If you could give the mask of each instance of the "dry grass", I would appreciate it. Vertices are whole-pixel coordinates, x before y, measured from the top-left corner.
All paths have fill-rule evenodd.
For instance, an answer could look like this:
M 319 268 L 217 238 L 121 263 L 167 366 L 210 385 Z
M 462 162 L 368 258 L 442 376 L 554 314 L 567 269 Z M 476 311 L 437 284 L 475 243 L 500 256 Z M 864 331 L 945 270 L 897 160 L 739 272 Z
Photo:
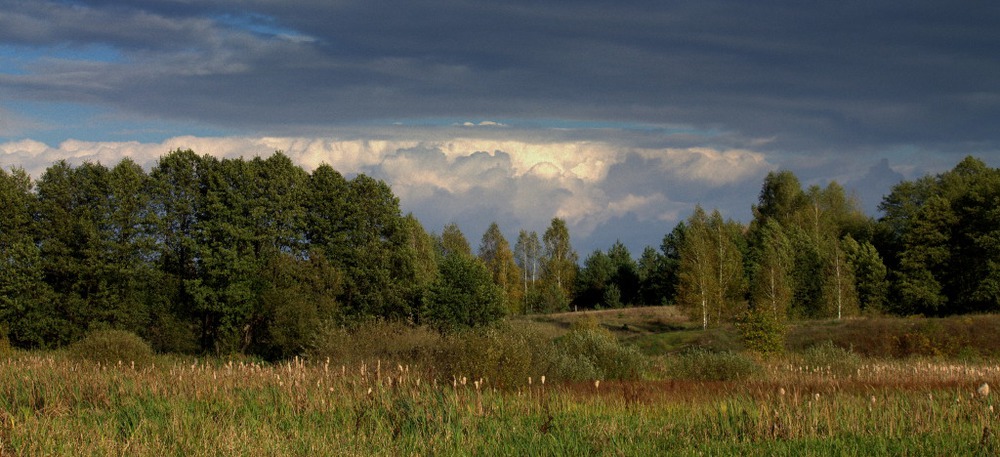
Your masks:
M 671 370 L 687 353 L 653 358 L 654 368 L 641 380 L 585 379 L 560 383 L 527 355 L 546 344 L 560 345 L 530 330 L 499 327 L 447 338 L 389 324 L 358 340 L 358 335 L 332 334 L 330 356 L 268 364 L 254 361 L 157 356 L 146 366 L 124 361 L 101 364 L 72 358 L 67 352 L 7 352 L 0 356 L 0 455 L 645 455 L 998 455 L 996 394 L 981 394 L 983 385 L 1000 386 L 1000 362 L 990 357 L 870 358 L 831 343 L 777 357 L 763 358 L 740 353 L 703 352 L 690 357 L 710 357 L 722 374 L 752 364 L 750 375 L 714 378 Z M 585 315 L 556 316 L 567 328 L 592 329 L 593 322 L 572 324 L 569 318 L 594 317 L 603 326 L 620 312 L 635 319 L 667 318 L 662 314 L 640 310 L 615 310 Z M 382 343 L 381 329 L 396 337 Z M 839 329 L 848 324 L 826 324 L 826 328 Z M 955 322 L 938 326 L 953 331 Z
M 1000 383 L 1000 365 L 950 363 L 921 360 L 887 362 L 864 360 L 853 373 L 841 375 L 823 367 L 798 365 L 794 359 L 763 361 L 759 377 L 737 381 L 662 380 L 582 382 L 559 384 L 535 376 L 502 390 L 476 373 L 458 373 L 446 379 L 432 378 L 419 367 L 373 361 L 351 363 L 295 360 L 279 364 L 160 357 L 150 367 L 134 368 L 127 362 L 104 365 L 70 360 L 61 353 L 15 353 L 0 363 L 0 455 L 512 455 L 543 454 L 573 455 L 728 454 L 848 454 L 885 455 L 912 454 L 961 455 L 997 452 L 995 433 L 998 418 L 991 397 L 976 394 L 979 385 Z

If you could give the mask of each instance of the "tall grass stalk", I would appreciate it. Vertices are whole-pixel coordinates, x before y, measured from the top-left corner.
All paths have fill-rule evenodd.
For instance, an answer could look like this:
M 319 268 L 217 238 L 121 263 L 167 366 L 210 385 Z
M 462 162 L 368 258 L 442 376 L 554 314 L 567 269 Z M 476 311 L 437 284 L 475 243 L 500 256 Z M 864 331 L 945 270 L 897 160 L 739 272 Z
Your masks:
M 455 382 L 441 380 L 422 368 L 369 360 L 332 369 L 325 360 L 265 364 L 252 361 L 200 360 L 158 357 L 146 367 L 78 361 L 59 353 L 14 353 L 0 360 L 0 455 L 325 455 L 679 455 L 866 454 L 996 455 L 998 418 L 992 396 L 975 393 L 982 382 L 998 385 L 1000 367 L 953 365 L 931 362 L 864 364 L 849 375 L 796 367 L 788 361 L 760 362 L 760 374 L 752 378 L 724 381 L 677 379 L 634 381 L 608 380 L 571 383 L 540 382 L 541 376 L 502 388 L 472 373 L 455 373 Z

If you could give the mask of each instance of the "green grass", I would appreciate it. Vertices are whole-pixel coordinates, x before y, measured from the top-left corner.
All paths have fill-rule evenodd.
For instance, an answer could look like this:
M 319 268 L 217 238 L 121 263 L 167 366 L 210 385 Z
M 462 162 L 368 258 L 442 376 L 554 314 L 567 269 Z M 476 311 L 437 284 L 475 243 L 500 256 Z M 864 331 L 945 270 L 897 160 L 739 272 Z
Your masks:
M 429 380 L 410 367 L 374 363 L 350 366 L 300 361 L 270 365 L 256 363 L 158 358 L 154 366 L 134 370 L 127 364 L 107 366 L 73 360 L 60 353 L 15 353 L 0 363 L 0 452 L 4 455 L 646 455 L 900 455 L 993 455 L 999 451 L 992 397 L 977 396 L 974 389 L 984 380 L 999 382 L 1000 368 L 994 365 L 954 365 L 926 362 L 866 362 L 853 376 L 843 376 L 790 365 L 790 360 L 760 362 L 760 373 L 735 381 L 703 381 L 669 378 L 664 380 L 587 382 L 543 386 L 539 378 L 502 390 L 469 374 L 465 380 Z
M 512 322 L 555 339 L 552 347 L 568 353 L 597 354 L 606 349 L 620 360 L 621 349 L 598 337 L 618 323 L 637 331 L 615 331 L 619 339 L 662 343 L 643 378 L 630 380 L 541 381 L 542 367 L 524 363 L 528 376 L 504 377 L 493 365 L 470 362 L 491 359 L 491 348 L 540 343 L 507 327 L 444 338 L 388 327 L 398 338 L 387 348 L 373 335 L 339 356 L 268 364 L 253 360 L 156 355 L 150 364 L 97 362 L 79 358 L 70 351 L 25 352 L 8 349 L 0 358 L 0 455 L 750 455 L 997 455 L 1000 451 L 995 394 L 980 396 L 975 390 L 984 382 L 1000 387 L 1000 363 L 988 347 L 976 348 L 976 358 L 942 350 L 996 322 L 992 316 L 935 320 L 915 319 L 798 323 L 791 329 L 789 353 L 765 358 L 727 348 L 736 336 L 730 327 L 701 332 L 678 320 L 667 331 L 643 330 L 642 322 L 664 319 L 662 314 L 612 310 L 588 316 L 590 320 L 573 323 L 583 315 L 532 317 Z M 950 335 L 936 341 L 937 353 L 875 358 L 841 344 L 846 334 L 869 349 L 885 341 L 901 342 L 898 335 Z M 419 355 L 423 364 L 444 360 L 448 369 L 366 357 L 365 351 L 388 356 Z M 565 337 L 583 328 L 599 332 L 579 341 Z M 439 351 L 470 352 L 467 358 L 439 355 Z M 857 336 L 878 329 L 882 335 Z
M 812 346 L 828 342 L 862 355 L 878 357 L 944 357 L 971 360 L 1000 357 L 1000 339 L 993 337 L 1000 333 L 1000 315 L 964 315 L 940 318 L 906 317 L 883 317 L 793 321 L 789 323 L 786 347 L 789 352 L 800 352 Z M 741 351 L 744 346 L 733 326 L 716 327 L 704 330 L 696 323 L 692 322 L 674 306 L 653 307 L 617 309 L 514 317 L 511 322 L 531 328 L 550 337 L 555 337 L 568 332 L 574 322 L 584 319 L 596 319 L 601 326 L 611 331 L 624 343 L 635 346 L 648 355 L 677 354 L 691 348 L 701 348 L 717 351 Z

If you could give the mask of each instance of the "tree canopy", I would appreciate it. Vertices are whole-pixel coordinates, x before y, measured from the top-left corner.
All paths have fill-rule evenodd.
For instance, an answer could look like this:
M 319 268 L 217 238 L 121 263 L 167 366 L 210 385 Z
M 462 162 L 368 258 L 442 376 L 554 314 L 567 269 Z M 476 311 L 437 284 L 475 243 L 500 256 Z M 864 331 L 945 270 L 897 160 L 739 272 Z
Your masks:
M 430 235 L 413 214 L 402 215 L 399 200 L 387 183 L 362 174 L 347 178 L 325 163 L 308 173 L 279 152 L 267 157 L 222 159 L 178 149 L 163 156 L 148 172 L 128 158 L 109 168 L 101 164 L 56 162 L 34 181 L 21 169 L 0 170 L 0 329 L 13 345 L 30 348 L 62 346 L 96 329 L 123 329 L 139 334 L 160 351 L 256 354 L 268 358 L 285 358 L 305 351 L 312 337 L 325 327 L 376 317 L 428 324 L 446 331 L 489 323 L 509 314 L 677 303 L 705 328 L 734 321 L 762 351 L 779 347 L 785 320 L 792 318 L 833 318 L 880 313 L 939 315 L 1000 311 L 1000 172 L 969 156 L 947 172 L 897 184 L 883 200 L 879 221 L 864 215 L 854 197 L 836 182 L 805 187 L 791 171 L 773 171 L 765 178 L 749 224 L 734 221 L 696 205 L 691 215 L 666 233 L 658 250 L 647 246 L 636 259 L 621 240 L 578 261 L 567 222 L 555 217 L 541 234 L 520 228 L 512 246 L 495 220 L 482 235 L 476 253 L 456 223 L 446 225 L 440 235 Z

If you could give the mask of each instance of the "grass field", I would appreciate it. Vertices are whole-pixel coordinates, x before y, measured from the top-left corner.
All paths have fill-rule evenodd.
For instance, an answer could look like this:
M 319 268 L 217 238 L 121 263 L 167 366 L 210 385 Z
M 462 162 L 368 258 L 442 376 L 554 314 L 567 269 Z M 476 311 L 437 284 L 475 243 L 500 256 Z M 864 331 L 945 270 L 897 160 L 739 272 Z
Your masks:
M 66 352 L 9 352 L 0 359 L 0 455 L 658 455 L 997 455 L 1000 451 L 994 396 L 979 389 L 984 384 L 1000 386 L 1000 366 L 993 357 L 912 356 L 901 358 L 864 356 L 828 343 L 766 359 L 733 352 L 699 351 L 657 356 L 645 379 L 628 381 L 598 380 L 560 384 L 534 376 L 502 389 L 470 372 L 431 379 L 424 368 L 372 360 L 348 365 L 324 360 L 300 360 L 271 364 L 243 360 L 203 359 L 156 356 L 151 365 L 135 366 L 128 362 L 105 365 L 70 358 Z M 619 326 L 619 335 L 648 338 L 673 332 L 697 332 L 664 315 L 631 310 L 638 317 L 628 322 L 600 321 L 607 327 Z M 530 321 L 557 334 L 570 316 L 552 316 L 550 322 Z M 674 330 L 642 328 L 639 321 L 661 321 Z M 821 328 L 842 330 L 841 324 L 823 324 Z

